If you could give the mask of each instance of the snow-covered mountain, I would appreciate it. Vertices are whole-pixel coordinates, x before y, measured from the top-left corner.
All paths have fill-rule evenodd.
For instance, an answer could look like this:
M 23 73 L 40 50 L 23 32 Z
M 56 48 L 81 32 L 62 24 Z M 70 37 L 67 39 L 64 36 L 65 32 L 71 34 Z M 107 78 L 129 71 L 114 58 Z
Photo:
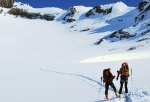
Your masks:
M 80 32 L 89 31 L 91 35 L 92 34 L 98 34 L 105 33 L 105 36 L 101 37 L 100 37 L 98 41 L 92 42 L 99 45 L 102 41 L 106 40 L 112 42 L 128 40 L 134 40 L 137 42 L 148 40 L 149 40 L 149 19 L 149 8 L 150 4 L 149 1 L 142 1 L 139 5 L 138 7 L 129 7 L 125 4 L 122 2 L 118 2 L 111 4 L 103 5 L 99 5 L 94 7 L 90 7 L 78 6 L 71 7 L 65 10 L 63 10 L 59 8 L 33 8 L 30 6 L 26 4 L 20 3 L 15 3 L 13 8 L 9 10 L 9 9 L 1 13 L 7 14 L 7 13 L 15 15 L 17 17 L 19 16 L 24 18 L 35 19 L 44 19 L 50 21 L 56 21 L 64 23 L 62 24 L 66 24 L 70 25 L 71 31 L 76 31 Z M 138 46 L 134 46 L 135 49 Z M 88 25 L 85 23 L 88 22 Z M 83 26 L 81 28 L 80 24 L 81 25 Z M 128 48 L 131 49 L 133 48 Z
M 129 92 L 130 96 L 128 100 L 116 98 L 112 89 L 110 87 L 109 94 L 110 102 L 122 102 L 126 101 L 131 102 L 150 102 L 150 87 L 149 76 L 150 49 L 150 3 L 148 0 L 144 0 L 140 2 L 138 7 L 130 7 L 122 2 L 117 2 L 112 4 L 100 5 L 93 7 L 78 6 L 70 7 L 64 10 L 60 8 L 51 7 L 43 8 L 34 8 L 25 3 L 15 2 L 13 8 L 4 8 L 0 7 L 0 60 L 0 98 L 1 102 L 75 102 L 101 102 L 105 101 L 105 89 L 104 85 L 100 80 L 103 69 L 111 67 L 113 75 L 117 75 L 116 71 L 120 68 L 122 63 L 125 61 L 129 63 L 129 68 L 133 71 L 130 74 L 128 86 L 129 86 Z M 119 90 L 119 81 L 113 80 L 118 90 Z

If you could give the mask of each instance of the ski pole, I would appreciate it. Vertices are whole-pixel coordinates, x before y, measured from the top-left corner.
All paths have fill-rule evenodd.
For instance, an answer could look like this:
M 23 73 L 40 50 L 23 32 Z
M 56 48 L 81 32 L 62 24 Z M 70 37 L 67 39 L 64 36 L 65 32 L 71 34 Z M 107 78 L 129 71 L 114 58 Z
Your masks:
M 131 79 L 133 83 L 132 72 L 132 67 L 131 69 Z

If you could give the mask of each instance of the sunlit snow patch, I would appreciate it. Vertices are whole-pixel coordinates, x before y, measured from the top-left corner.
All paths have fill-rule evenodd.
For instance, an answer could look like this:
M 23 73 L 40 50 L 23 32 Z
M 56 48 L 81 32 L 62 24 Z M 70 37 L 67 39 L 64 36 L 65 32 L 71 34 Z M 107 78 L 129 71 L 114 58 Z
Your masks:
M 140 59 L 146 58 L 150 58 L 150 52 L 140 52 L 138 53 L 132 53 L 118 54 L 107 55 L 101 56 L 96 57 L 87 59 L 81 61 L 80 63 L 86 63 L 101 62 L 116 61 L 125 60 Z

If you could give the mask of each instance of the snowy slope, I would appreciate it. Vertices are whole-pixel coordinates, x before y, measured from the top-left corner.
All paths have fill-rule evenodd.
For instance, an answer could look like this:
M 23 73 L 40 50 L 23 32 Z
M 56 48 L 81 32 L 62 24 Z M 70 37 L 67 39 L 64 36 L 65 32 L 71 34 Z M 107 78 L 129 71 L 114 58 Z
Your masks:
M 109 102 L 150 102 L 150 90 L 149 73 L 150 51 L 149 32 L 145 33 L 142 32 L 149 31 L 150 20 L 148 17 L 140 21 L 135 22 L 135 17 L 140 17 L 141 12 L 135 7 L 129 7 L 121 2 L 117 2 L 117 3 L 100 6 L 105 10 L 108 8 L 112 7 L 112 12 L 108 14 L 104 15 L 101 13 L 96 13 L 94 7 L 75 6 L 66 10 L 63 10 L 59 8 L 34 8 L 22 3 L 14 3 L 18 8 L 22 8 L 28 10 L 28 12 L 34 12 L 44 14 L 52 14 L 56 16 L 55 21 L 49 21 L 38 19 L 30 19 L 14 16 L 7 13 L 10 9 L 0 8 L 4 10 L 0 15 L 0 56 L 0 101 L 3 102 L 72 102 L 105 102 L 104 85 L 100 80 L 104 68 L 112 68 L 112 74 L 117 75 L 116 71 L 120 69 L 122 62 L 127 61 L 132 72 L 130 76 L 128 85 L 129 87 L 130 98 L 128 100 L 116 98 L 112 89 L 109 90 Z M 120 41 L 120 32 L 122 31 L 130 33 L 131 35 L 137 33 L 136 36 L 129 38 L 124 38 Z M 89 17 L 84 16 L 90 9 L 96 14 Z M 74 22 L 70 23 L 62 19 L 67 16 L 66 20 L 71 17 L 76 20 Z M 113 81 L 119 91 L 119 81 L 113 80 Z M 113 38 L 108 37 L 115 32 L 117 32 Z M 73 11 L 77 11 L 69 17 L 68 14 Z M 102 38 L 103 42 L 96 44 Z M 145 14 L 149 14 L 148 10 Z

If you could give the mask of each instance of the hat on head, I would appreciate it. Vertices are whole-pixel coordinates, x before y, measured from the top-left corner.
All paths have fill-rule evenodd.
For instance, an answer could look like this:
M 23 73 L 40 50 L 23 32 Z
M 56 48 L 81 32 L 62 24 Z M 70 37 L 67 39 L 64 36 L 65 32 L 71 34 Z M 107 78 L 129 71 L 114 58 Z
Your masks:
M 128 65 L 128 63 L 126 62 L 123 63 L 126 65 Z

